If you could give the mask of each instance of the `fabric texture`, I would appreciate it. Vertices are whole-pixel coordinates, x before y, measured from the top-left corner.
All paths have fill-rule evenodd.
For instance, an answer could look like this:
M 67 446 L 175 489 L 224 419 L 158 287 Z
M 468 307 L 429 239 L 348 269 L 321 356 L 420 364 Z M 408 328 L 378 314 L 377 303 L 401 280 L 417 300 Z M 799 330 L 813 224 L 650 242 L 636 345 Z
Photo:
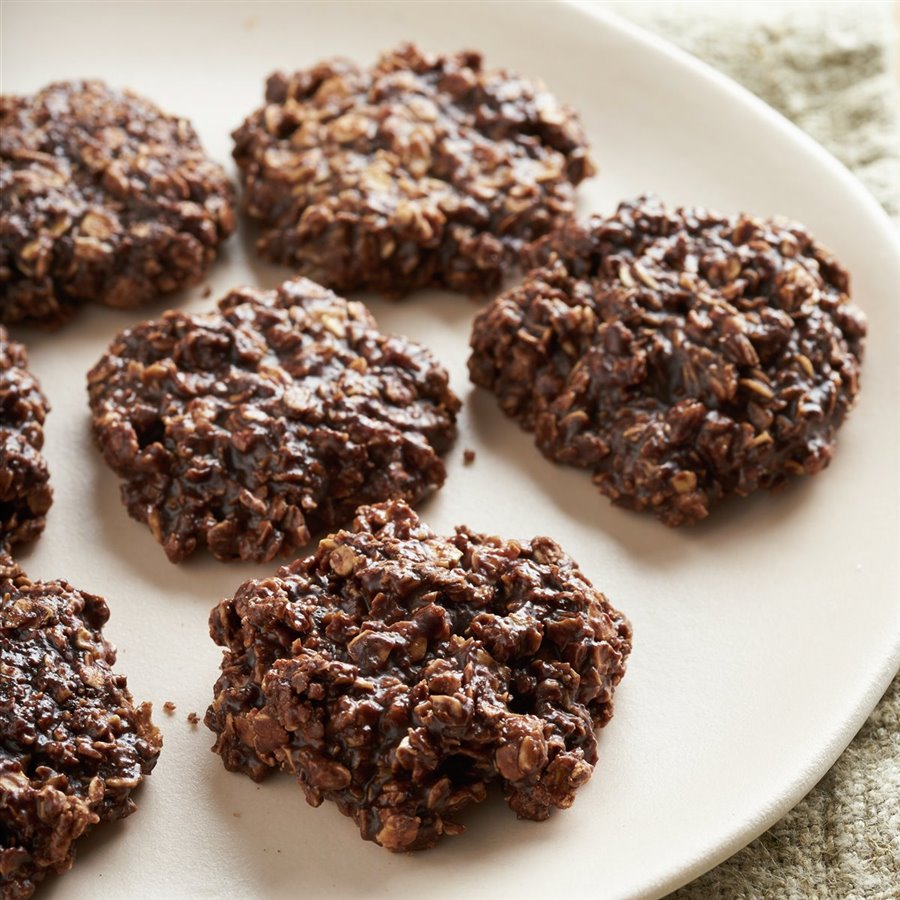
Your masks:
M 686 2 L 682 0 L 611 0 L 603 6 L 664 37 L 733 78 L 803 129 L 846 165 L 867 186 L 894 219 L 900 222 L 900 87 L 897 62 L 897 24 L 891 0 L 791 2 Z
M 687 2 L 616 2 L 604 6 L 669 40 L 737 80 L 802 128 L 853 171 L 900 224 L 900 93 L 897 59 L 898 23 L 892 2 Z M 674 900 L 742 900 L 748 898 L 805 898 L 895 900 L 900 896 L 900 680 L 898 676 L 849 748 L 813 790 L 774 827 L 724 863 L 670 896 Z

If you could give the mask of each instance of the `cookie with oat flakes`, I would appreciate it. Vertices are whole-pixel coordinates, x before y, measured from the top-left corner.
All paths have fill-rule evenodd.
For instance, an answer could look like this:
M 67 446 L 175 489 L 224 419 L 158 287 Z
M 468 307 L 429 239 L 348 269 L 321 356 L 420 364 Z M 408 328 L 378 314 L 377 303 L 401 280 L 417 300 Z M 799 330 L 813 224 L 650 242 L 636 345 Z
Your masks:
M 857 397 L 866 320 L 849 298 L 849 275 L 842 265 L 799 224 L 744 215 L 725 216 L 702 208 L 671 209 L 650 196 L 622 204 L 613 216 L 595 216 L 583 224 L 570 223 L 529 250 L 533 267 L 521 285 L 496 298 L 474 321 L 469 368 L 472 381 L 496 392 L 503 410 L 534 432 L 538 446 L 549 459 L 590 470 L 601 492 L 623 507 L 651 511 L 667 525 L 690 524 L 706 517 L 712 506 L 728 495 L 745 496 L 759 489 L 780 487 L 796 476 L 816 474 L 830 463 L 837 431 Z
M 80 303 L 94 301 L 117 307 L 133 307 L 199 281 L 234 226 L 233 191 L 221 167 L 206 156 L 188 120 L 165 114 L 151 102 L 129 91 L 116 91 L 99 81 L 55 82 L 32 96 L 2 96 L 0 111 L 0 322 L 29 321 L 51 329 L 68 320 Z
M 49 406 L 37 380 L 28 369 L 28 358 L 25 346 L 10 339 L 5 329 L 0 324 L 0 551 L 16 544 L 33 540 L 42 532 L 52 500 L 48 469 L 41 451 L 44 441 L 43 425 Z
M 574 111 L 556 100 L 542 84 L 505 71 L 485 71 L 478 52 L 430 55 L 407 43 L 383 55 L 369 70 L 339 59 L 289 74 L 275 73 L 267 81 L 265 101 L 234 133 L 234 153 L 243 186 L 243 208 L 261 225 L 260 254 L 338 291 L 368 288 L 397 295 L 431 284 L 478 295 L 496 287 L 524 244 L 544 234 L 573 213 L 573 187 L 593 173 L 584 132 Z
M 578 789 L 590 779 L 598 755 L 595 728 L 607 724 L 613 713 L 613 694 L 624 674 L 632 643 L 632 627 L 556 542 L 545 536 L 519 541 L 477 534 L 462 526 L 451 536 L 436 535 L 402 500 L 361 508 L 350 528 L 322 540 L 314 553 L 264 579 L 248 581 L 211 612 L 210 635 L 224 650 L 220 674 L 205 722 L 218 735 L 214 748 L 227 767 L 260 780 L 278 768 L 295 775 L 311 806 L 330 800 L 357 823 L 362 837 L 393 851 L 423 849 L 465 829 L 457 818 L 465 807 L 485 800 L 489 784 L 501 786 L 510 807 L 521 819 L 546 820 L 553 810 L 571 807 Z
M 162 744 L 161 736 L 151 721 L 150 704 L 135 705 L 124 677 L 112 670 L 117 652 L 101 633 L 110 613 L 103 598 L 77 590 L 64 581 L 32 582 L 10 558 L 0 555 L 0 895 L 6 900 L 25 900 L 47 874 L 66 872 L 74 863 L 76 841 L 98 823 L 123 818 L 136 810 L 132 794 L 155 766 Z
M 459 401 L 450 388 L 448 374 L 427 349 L 403 336 L 382 334 L 365 305 L 346 300 L 307 279 L 296 278 L 269 292 L 246 288 L 231 291 L 212 312 L 190 315 L 175 311 L 122 332 L 88 376 L 94 434 L 107 462 L 124 480 L 121 494 L 131 516 L 147 523 L 174 563 L 205 545 L 219 559 L 267 560 L 302 547 L 316 529 L 338 526 L 350 518 L 359 504 L 401 497 L 414 503 L 442 484 L 446 473 L 441 457 L 455 440 Z

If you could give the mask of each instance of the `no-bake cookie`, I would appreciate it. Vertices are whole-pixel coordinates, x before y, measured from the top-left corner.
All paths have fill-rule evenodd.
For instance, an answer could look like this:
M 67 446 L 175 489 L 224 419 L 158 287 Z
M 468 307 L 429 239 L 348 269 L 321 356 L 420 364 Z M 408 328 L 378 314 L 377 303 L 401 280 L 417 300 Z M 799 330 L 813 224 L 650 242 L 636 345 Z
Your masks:
M 849 301 L 849 273 L 804 227 L 784 220 L 764 220 L 747 215 L 725 216 L 700 208 L 670 209 L 651 196 L 621 205 L 615 215 L 569 224 L 529 249 L 533 267 L 521 285 L 499 296 L 478 315 L 473 327 L 469 368 L 473 382 L 496 392 L 502 409 L 535 433 L 537 446 L 551 459 L 590 470 L 600 490 L 620 506 L 650 511 L 669 526 L 703 520 L 721 498 L 781 486 L 794 476 L 819 473 L 831 460 L 837 430 L 856 399 L 866 323 L 862 312 Z
M 5 329 L 0 325 L 0 553 L 15 544 L 32 540 L 42 532 L 52 499 L 47 465 L 41 453 L 44 440 L 43 425 L 49 406 L 35 377 L 29 372 L 27 352 L 22 344 L 10 339 Z
M 129 91 L 115 91 L 98 80 L 53 83 L 34 95 L 0 97 L 0 322 L 32 321 L 48 328 L 60 325 L 82 301 L 96 301 L 115 307 L 131 307 L 199 281 L 234 224 L 233 191 L 221 167 L 207 158 L 188 120 L 163 113 L 154 104 Z
M 396 295 L 431 284 L 469 293 L 483 293 L 497 286 L 523 244 L 544 234 L 573 212 L 573 187 L 593 172 L 582 128 L 573 110 L 559 103 L 542 85 L 507 71 L 486 71 L 477 52 L 430 55 L 407 43 L 384 55 L 369 70 L 339 59 L 289 74 L 277 72 L 267 80 L 265 102 L 234 133 L 234 153 L 243 185 L 243 209 L 261 225 L 260 253 L 338 291 L 369 288 Z
M 272 577 L 248 582 L 211 612 L 211 637 L 226 650 L 205 723 L 218 735 L 214 748 L 228 767 L 259 780 L 277 768 L 294 774 L 312 806 L 329 799 L 358 824 L 362 836 L 394 851 L 429 848 L 442 836 L 463 831 L 456 817 L 463 808 L 484 799 L 489 783 L 500 783 L 511 808 L 522 818 L 545 820 L 553 807 L 569 808 L 577 789 L 590 778 L 597 756 L 595 729 L 611 718 L 613 690 L 622 677 L 631 645 L 631 627 L 555 542 L 543 536 L 527 541 L 502 540 L 458 528 L 452 537 L 437 536 L 401 500 L 360 509 L 352 527 L 322 540 L 314 554 L 281 569 Z
M 444 482 L 445 468 L 440 456 L 454 441 L 459 402 L 448 386 L 448 374 L 425 348 L 405 338 L 382 334 L 365 305 L 347 301 L 301 277 L 268 292 L 246 288 L 230 292 L 213 312 L 193 316 L 173 311 L 124 331 L 88 375 L 95 438 L 110 466 L 123 477 L 122 496 L 132 517 L 148 523 L 172 561 L 179 561 L 204 544 L 219 559 L 265 560 L 307 544 L 311 531 L 342 525 L 362 503 L 401 498 L 414 502 Z
M 5 900 L 24 900 L 47 873 L 67 871 L 73 864 L 77 839 L 99 822 L 121 818 L 136 810 L 131 794 L 154 767 L 161 748 L 161 737 L 151 721 L 149 704 L 134 705 L 124 677 L 112 671 L 117 653 L 100 632 L 110 613 L 102 598 L 77 590 L 63 581 L 31 582 L 9 557 L 0 556 L 0 893 Z

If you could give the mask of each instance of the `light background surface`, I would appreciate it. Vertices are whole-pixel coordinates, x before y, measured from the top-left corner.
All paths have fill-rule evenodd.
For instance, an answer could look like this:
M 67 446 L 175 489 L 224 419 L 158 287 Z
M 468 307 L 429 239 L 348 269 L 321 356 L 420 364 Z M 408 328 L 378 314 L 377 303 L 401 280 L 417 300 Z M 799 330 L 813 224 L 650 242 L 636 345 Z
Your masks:
M 259 785 L 226 771 L 208 750 L 211 734 L 184 722 L 188 711 L 204 713 L 220 655 L 205 633 L 209 608 L 246 578 L 267 573 L 273 566 L 225 565 L 203 557 L 172 567 L 145 527 L 128 519 L 118 500 L 116 480 L 91 446 L 84 377 L 117 330 L 176 303 L 200 310 L 235 284 L 275 285 L 289 273 L 256 260 L 249 228 L 234 237 L 210 275 L 213 298 L 202 299 L 202 287 L 135 315 L 92 308 L 55 336 L 19 330 L 54 409 L 48 421 L 46 450 L 57 498 L 44 536 L 21 561 L 33 577 L 60 577 L 108 597 L 113 614 L 108 630 L 136 698 L 153 700 L 166 743 L 159 765 L 138 798 L 140 812 L 84 841 L 74 871 L 48 885 L 43 896 L 220 896 L 454 897 L 469 894 L 654 896 L 705 870 L 764 829 L 810 788 L 849 741 L 897 668 L 900 651 L 896 543 L 898 536 L 897 422 L 899 253 L 889 222 L 857 184 L 814 144 L 724 79 L 621 25 L 560 6 L 427 4 L 5 3 L 3 12 L 2 91 L 27 93 L 54 79 L 95 75 L 138 90 L 168 110 L 191 117 L 211 155 L 230 166 L 228 133 L 260 101 L 264 77 L 275 67 L 299 67 L 338 53 L 366 62 L 403 37 L 437 50 L 477 45 L 489 62 L 541 78 L 582 112 L 602 173 L 581 191 L 582 210 L 612 211 L 617 200 L 651 189 L 670 201 L 790 215 L 807 223 L 848 265 L 871 326 L 861 402 L 842 432 L 835 461 L 824 475 L 784 493 L 730 504 L 698 528 L 674 531 L 594 497 L 585 474 L 550 466 L 486 393 L 469 387 L 464 370 L 474 304 L 460 296 L 426 291 L 398 305 L 371 298 L 381 326 L 421 339 L 446 363 L 465 406 L 445 488 L 420 508 L 431 525 L 446 530 L 459 523 L 512 537 L 546 533 L 558 539 L 635 625 L 635 651 L 617 697 L 617 714 L 600 736 L 600 764 L 573 808 L 542 824 L 518 822 L 497 798 L 466 816 L 469 832 L 424 855 L 394 856 L 359 840 L 354 826 L 329 805 L 313 811 L 286 775 Z M 466 446 L 478 451 L 474 467 L 461 467 Z M 165 699 L 177 703 L 175 717 L 161 712 Z

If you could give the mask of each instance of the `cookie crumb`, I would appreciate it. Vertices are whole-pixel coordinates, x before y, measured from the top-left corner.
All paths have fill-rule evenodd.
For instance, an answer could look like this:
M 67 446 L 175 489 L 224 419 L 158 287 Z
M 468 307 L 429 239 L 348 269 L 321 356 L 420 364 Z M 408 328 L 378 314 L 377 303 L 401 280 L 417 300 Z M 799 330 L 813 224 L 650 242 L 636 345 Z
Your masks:
M 199 718 L 196 712 L 191 711 L 186 717 L 187 721 L 190 725 L 195 726 L 199 724 Z
M 163 703 L 163 709 L 166 713 L 170 715 L 174 713 L 176 709 L 176 704 L 170 700 Z
M 209 285 L 207 285 L 202 292 L 201 297 L 205 299 L 209 298 L 212 294 L 212 287 Z
M 465 466 L 469 466 L 473 464 L 476 458 L 476 452 L 470 448 L 466 448 L 463 453 L 463 463 Z

